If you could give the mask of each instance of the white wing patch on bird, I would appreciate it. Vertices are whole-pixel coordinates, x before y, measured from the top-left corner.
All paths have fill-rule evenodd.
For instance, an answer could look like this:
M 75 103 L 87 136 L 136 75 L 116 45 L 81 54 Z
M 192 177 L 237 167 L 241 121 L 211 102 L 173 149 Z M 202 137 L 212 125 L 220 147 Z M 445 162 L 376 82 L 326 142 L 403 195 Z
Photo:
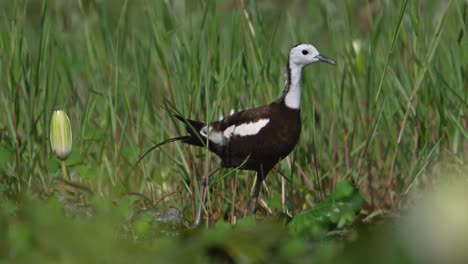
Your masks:
M 234 133 L 236 126 L 234 125 L 229 126 L 231 127 L 226 128 L 223 132 L 224 137 L 227 137 L 225 138 L 230 139 Z
M 232 125 L 227 128 L 223 131 L 216 131 L 212 129 L 212 126 L 207 127 L 207 125 L 200 130 L 200 134 L 204 137 L 209 139 L 214 144 L 222 146 L 226 145 L 233 136 L 250 136 L 258 134 L 262 128 L 268 124 L 270 120 L 267 118 L 265 119 L 261 119 L 255 122 L 244 123 L 239 125 Z
M 258 134 L 261 129 L 266 126 L 269 122 L 269 118 L 264 118 L 266 119 L 259 119 L 258 121 L 241 124 L 235 127 L 234 131 L 233 132 L 234 135 L 243 136 L 249 136 Z

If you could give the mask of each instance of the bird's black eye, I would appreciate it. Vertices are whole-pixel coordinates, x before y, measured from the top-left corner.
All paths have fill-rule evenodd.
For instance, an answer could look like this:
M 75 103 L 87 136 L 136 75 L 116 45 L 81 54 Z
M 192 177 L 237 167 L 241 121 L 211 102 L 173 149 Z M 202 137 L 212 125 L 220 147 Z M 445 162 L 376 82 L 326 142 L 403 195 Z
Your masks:
M 307 55 L 309 52 L 306 50 L 302 50 L 302 53 L 303 55 Z

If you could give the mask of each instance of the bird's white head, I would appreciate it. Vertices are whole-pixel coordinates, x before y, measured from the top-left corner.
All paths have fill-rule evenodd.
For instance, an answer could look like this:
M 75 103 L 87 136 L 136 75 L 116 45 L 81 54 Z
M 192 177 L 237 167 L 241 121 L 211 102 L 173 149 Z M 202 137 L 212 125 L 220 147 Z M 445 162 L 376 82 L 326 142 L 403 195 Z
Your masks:
M 321 55 L 318 51 L 313 45 L 309 44 L 299 44 L 292 48 L 289 55 L 289 61 L 290 65 L 302 68 L 313 63 L 320 62 L 326 62 L 330 64 L 337 64 L 333 60 L 325 56 Z

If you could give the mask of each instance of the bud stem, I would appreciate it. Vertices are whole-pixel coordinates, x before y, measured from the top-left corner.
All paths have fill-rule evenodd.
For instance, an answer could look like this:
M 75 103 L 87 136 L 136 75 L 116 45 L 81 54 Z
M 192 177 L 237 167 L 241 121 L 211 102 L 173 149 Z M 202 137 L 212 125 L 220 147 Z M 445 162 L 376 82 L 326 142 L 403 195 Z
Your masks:
M 69 180 L 67 172 L 66 163 L 66 161 L 65 160 L 61 160 L 62 175 L 65 180 Z

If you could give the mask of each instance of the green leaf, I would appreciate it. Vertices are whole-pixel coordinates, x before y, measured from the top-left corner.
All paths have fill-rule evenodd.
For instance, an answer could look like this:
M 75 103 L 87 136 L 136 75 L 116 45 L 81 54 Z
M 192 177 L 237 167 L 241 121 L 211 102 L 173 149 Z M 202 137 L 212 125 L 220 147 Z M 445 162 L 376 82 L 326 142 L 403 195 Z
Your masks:
M 60 162 L 56 157 L 52 157 L 48 159 L 47 159 L 45 164 L 46 166 L 47 171 L 51 173 L 54 173 L 60 170 Z
M 338 183 L 334 192 L 327 198 L 313 208 L 295 216 L 288 226 L 289 230 L 292 235 L 308 239 L 316 239 L 322 237 L 331 230 L 338 228 L 342 228 L 347 224 L 352 223 L 355 219 L 357 214 L 361 208 L 363 199 L 357 189 L 349 183 L 343 182 Z

